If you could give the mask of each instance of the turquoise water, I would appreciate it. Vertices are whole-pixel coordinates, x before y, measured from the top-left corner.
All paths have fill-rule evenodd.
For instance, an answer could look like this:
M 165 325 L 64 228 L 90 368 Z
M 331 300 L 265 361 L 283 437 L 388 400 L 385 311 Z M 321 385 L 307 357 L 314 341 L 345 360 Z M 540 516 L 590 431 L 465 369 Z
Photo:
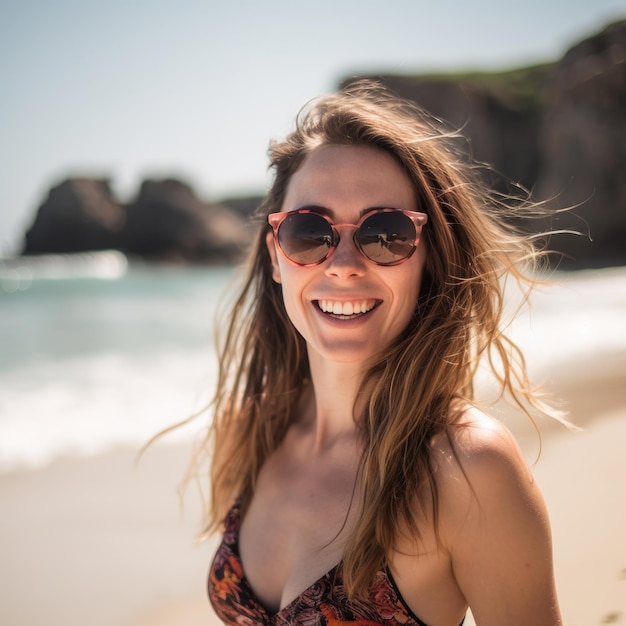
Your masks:
M 133 266 L 106 277 L 89 277 L 87 271 L 76 277 L 42 278 L 36 270 L 18 285 L 14 275 L 0 269 L 0 470 L 23 465 L 40 465 L 63 453 L 94 453 L 120 443 L 141 444 L 154 433 L 204 406 L 209 399 L 215 375 L 214 328 L 215 312 L 235 274 L 233 268 L 164 268 Z
M 140 445 L 156 432 L 206 405 L 213 389 L 216 370 L 213 338 L 216 309 L 223 302 L 237 274 L 233 268 L 166 268 L 126 265 L 125 260 L 103 256 L 92 259 L 77 258 L 53 268 L 54 263 L 17 267 L 0 264 L 0 470 L 41 465 L 64 453 L 92 454 L 121 443 Z M 626 267 L 599 271 L 556 275 L 554 287 L 535 293 L 532 308 L 515 322 L 511 330 L 528 355 L 531 372 L 540 378 L 556 366 L 626 352 Z M 198 430 L 206 421 L 198 422 Z
M 0 371 L 46 359 L 61 360 L 74 356 L 109 352 L 120 353 L 149 353 L 168 348 L 190 347 L 205 339 L 211 328 L 215 305 L 233 273 L 232 269 L 207 269 L 131 267 L 124 275 L 111 279 L 89 278 L 35 279 L 24 289 L 11 292 L 0 291 L 1 321 L 4 328 L 0 358 Z

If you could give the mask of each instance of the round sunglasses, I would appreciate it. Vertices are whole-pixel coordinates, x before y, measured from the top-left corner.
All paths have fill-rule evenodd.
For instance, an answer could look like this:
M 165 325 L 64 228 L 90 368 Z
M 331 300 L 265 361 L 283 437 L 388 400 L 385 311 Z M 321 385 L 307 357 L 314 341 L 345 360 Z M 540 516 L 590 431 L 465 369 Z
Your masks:
M 379 265 L 386 266 L 396 265 L 405 261 L 412 255 L 418 244 L 423 226 L 427 223 L 428 217 L 425 213 L 391 208 L 375 208 L 364 214 L 357 224 L 334 224 L 329 217 L 314 208 L 302 208 L 294 211 L 280 212 L 269 214 L 267 220 L 272 229 L 279 249 L 286 259 L 299 266 L 312 266 L 320 264 L 328 258 L 336 248 L 340 240 L 339 229 L 348 228 L 354 229 L 353 240 L 356 247 L 366 258 Z

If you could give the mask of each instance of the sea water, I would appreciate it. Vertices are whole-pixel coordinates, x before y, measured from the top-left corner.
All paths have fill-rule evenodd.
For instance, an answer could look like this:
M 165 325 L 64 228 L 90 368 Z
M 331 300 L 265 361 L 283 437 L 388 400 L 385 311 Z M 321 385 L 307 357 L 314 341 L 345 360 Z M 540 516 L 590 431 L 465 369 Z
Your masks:
M 118 444 L 141 445 L 162 429 L 202 409 L 210 400 L 215 378 L 214 322 L 219 305 L 236 275 L 234 268 L 199 268 L 128 265 L 121 255 L 109 253 L 76 257 L 52 257 L 0 265 L 0 471 L 22 466 L 39 466 L 63 454 L 93 454 Z
M 238 272 L 233 267 L 167 267 L 129 264 L 120 253 L 0 261 L 0 471 L 43 465 L 64 454 L 94 454 L 124 443 L 138 448 L 158 431 L 201 410 L 211 399 L 217 370 L 214 336 L 216 314 L 226 299 L 231 297 Z M 531 371 L 536 377 L 553 368 L 626 352 L 626 268 L 552 275 L 553 286 L 536 290 L 530 307 L 513 324 L 510 330 L 527 354 Z M 207 412 L 168 441 L 189 437 L 209 425 Z

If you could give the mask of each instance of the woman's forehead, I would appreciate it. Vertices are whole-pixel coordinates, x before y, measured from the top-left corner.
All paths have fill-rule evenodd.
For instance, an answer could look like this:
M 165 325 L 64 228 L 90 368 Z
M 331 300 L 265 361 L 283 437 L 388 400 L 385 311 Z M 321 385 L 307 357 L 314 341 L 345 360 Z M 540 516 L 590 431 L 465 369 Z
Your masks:
M 407 174 L 390 153 L 376 147 L 330 144 L 325 144 L 314 149 L 308 154 L 298 169 L 292 176 L 288 184 L 282 210 L 290 210 L 312 205 L 325 207 L 331 213 L 343 207 L 350 207 L 360 213 L 366 208 L 387 206 L 409 210 L 415 210 L 415 196 L 413 186 Z

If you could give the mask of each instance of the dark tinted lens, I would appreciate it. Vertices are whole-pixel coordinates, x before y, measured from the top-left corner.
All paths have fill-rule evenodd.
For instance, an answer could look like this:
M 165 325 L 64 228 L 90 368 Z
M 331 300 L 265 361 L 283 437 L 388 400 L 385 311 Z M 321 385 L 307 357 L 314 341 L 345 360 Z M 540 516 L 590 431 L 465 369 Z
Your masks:
M 319 262 L 326 256 L 333 243 L 333 232 L 329 223 L 322 217 L 313 213 L 295 213 L 287 216 L 280 226 L 278 233 L 279 245 L 287 257 L 299 264 L 311 264 Z
M 388 211 L 373 214 L 365 220 L 355 235 L 357 244 L 368 258 L 381 265 L 391 265 L 409 257 L 412 253 L 415 247 L 416 232 L 414 224 L 410 218 L 399 211 Z

